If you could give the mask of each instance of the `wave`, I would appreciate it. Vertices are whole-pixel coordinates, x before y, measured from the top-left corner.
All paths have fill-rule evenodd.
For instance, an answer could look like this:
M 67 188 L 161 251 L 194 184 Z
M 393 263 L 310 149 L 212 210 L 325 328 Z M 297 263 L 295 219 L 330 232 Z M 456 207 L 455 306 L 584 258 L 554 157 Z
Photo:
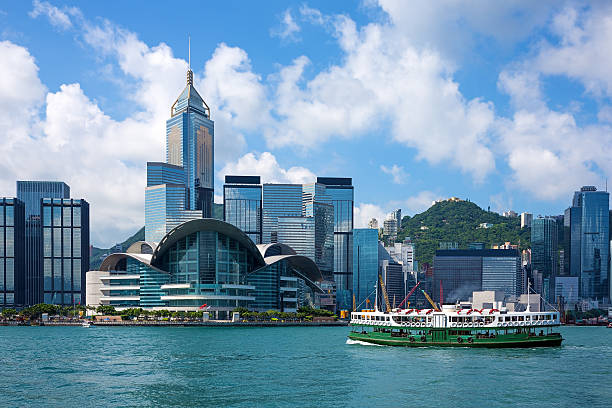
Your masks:
M 376 344 L 360 341 L 359 340 L 347 339 L 346 342 L 346 344 L 352 345 L 356 344 L 361 345 L 372 346 L 385 347 L 382 345 Z

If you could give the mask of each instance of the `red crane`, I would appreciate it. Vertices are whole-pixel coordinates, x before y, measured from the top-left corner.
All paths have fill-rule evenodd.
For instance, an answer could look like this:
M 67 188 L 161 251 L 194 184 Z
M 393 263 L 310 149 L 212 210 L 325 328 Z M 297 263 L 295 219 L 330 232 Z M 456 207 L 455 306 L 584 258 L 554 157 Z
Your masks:
M 402 306 L 414 292 L 419 285 L 420 285 L 420 280 L 410 291 L 408 294 L 404 299 L 399 305 L 398 308 L 401 308 Z M 409 306 L 409 301 L 408 304 Z

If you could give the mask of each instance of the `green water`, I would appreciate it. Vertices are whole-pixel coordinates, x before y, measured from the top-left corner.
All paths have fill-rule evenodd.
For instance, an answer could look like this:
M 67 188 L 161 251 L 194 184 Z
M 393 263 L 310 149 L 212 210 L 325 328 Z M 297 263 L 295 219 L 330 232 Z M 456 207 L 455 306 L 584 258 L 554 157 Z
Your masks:
M 0 327 L 0 407 L 91 407 L 229 406 L 242 407 L 265 406 L 342 407 L 400 406 L 405 407 L 612 407 L 612 330 L 604 327 L 583 328 L 573 327 L 561 328 L 565 339 L 563 347 L 534 349 L 400 348 L 345 344 L 348 328 L 299 328 L 230 328 Z

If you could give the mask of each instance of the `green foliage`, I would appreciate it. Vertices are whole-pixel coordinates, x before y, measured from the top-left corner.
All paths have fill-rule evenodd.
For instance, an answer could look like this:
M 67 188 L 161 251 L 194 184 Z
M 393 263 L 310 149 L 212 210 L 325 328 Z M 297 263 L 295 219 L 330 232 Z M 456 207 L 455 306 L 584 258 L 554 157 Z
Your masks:
M 530 232 L 528 228 L 520 229 L 520 217 L 511 218 L 502 216 L 496 213 L 483 210 L 474 203 L 465 201 L 456 202 L 444 201 L 435 204 L 426 211 L 411 217 L 403 217 L 401 230 L 398 234 L 398 242 L 403 241 L 405 237 L 410 237 L 415 244 L 416 258 L 420 265 L 425 262 L 431 263 L 440 242 L 457 242 L 460 249 L 467 249 L 469 243 L 476 242 L 482 242 L 486 248 L 509 241 L 513 244 L 519 244 L 519 250 L 530 248 Z M 481 223 L 489 223 L 494 225 L 490 229 L 478 228 Z
M 602 316 L 606 316 L 608 314 L 607 310 L 601 309 L 592 309 L 587 311 L 583 312 L 575 310 L 566 310 L 566 316 L 572 320 L 577 320 L 595 318 Z
M 2 317 L 7 318 L 11 318 L 17 314 L 17 310 L 13 308 L 7 308 L 2 310 Z
M 116 310 L 113 306 L 105 305 L 101 305 L 97 307 L 96 311 L 101 314 L 104 315 L 116 315 L 118 314 Z

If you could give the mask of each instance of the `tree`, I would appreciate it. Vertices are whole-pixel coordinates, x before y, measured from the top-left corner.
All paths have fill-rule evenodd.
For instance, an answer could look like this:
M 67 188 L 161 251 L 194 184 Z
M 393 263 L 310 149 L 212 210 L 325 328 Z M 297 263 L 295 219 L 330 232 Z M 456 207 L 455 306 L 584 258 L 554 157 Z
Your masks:
M 9 319 L 16 315 L 17 314 L 17 310 L 13 308 L 7 308 L 2 310 L 2 316 L 7 319 Z
M 116 315 L 117 313 L 116 309 L 112 306 L 108 305 L 101 305 L 97 307 L 96 311 L 101 314 L 104 315 Z

